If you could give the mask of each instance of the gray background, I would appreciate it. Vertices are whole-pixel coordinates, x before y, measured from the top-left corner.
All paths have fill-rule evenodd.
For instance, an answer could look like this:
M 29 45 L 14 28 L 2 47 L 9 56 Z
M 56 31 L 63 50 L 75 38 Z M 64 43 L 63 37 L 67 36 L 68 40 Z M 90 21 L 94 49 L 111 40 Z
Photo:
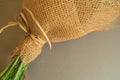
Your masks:
M 79 39 L 58 43 L 53 44 L 53 47 L 51 51 L 50 50 L 48 44 L 45 45 L 43 49 L 42 53 L 35 61 L 31 63 L 27 71 L 28 73 L 28 77 L 27 75 L 28 80 L 120 80 L 120 27 L 119 27 L 106 32 L 94 32 L 87 35 Z M 18 45 L 20 41 L 24 38 L 25 34 L 19 27 L 11 27 L 5 31 L 1 34 L 0 35 L 0 71 L 7 65 L 10 59 L 10 55 L 12 54 L 14 48 Z M 15 15 L 19 13 L 21 8 L 21 3 L 23 3 L 19 0 L 0 0 L 0 28 L 5 25 L 10 21 L 14 21 Z M 117 21 L 114 24 L 114 26 L 120 26 L 119 20 L 115 20 Z

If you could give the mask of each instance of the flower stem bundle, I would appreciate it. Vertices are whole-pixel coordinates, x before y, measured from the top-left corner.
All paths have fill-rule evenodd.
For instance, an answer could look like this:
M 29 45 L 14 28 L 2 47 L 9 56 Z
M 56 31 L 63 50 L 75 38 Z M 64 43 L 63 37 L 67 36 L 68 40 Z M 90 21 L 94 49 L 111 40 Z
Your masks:
M 26 65 L 22 64 L 22 62 L 20 58 L 20 56 L 16 56 L 13 60 L 12 58 L 11 64 L 10 62 L 9 64 L 3 71 L 0 75 L 0 79 L 3 80 L 23 80 L 25 75 L 26 70 L 28 66 L 29 65 Z

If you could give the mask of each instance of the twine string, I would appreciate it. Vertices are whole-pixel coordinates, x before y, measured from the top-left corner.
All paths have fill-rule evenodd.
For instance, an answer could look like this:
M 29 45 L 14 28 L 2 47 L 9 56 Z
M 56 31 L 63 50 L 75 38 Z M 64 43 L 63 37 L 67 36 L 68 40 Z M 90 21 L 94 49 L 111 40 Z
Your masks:
M 26 24 L 26 26 L 23 26 L 20 22 L 16 20 L 15 22 L 8 22 L 8 24 L 0 29 L 0 34 L 6 29 L 13 26 L 19 25 L 19 26 L 24 32 L 28 33 L 27 28 L 29 28 L 27 20 L 24 14 L 21 12 L 20 15 L 25 22 Z M 23 8 L 26 9 L 28 11 L 32 18 L 35 23 L 43 34 L 49 44 L 51 50 L 52 46 L 51 41 L 49 39 L 47 35 L 37 20 L 34 16 L 32 12 L 27 8 Z M 32 34 L 33 35 L 29 34 L 31 37 L 35 42 L 36 43 L 37 43 L 39 47 L 38 41 L 40 44 L 39 40 L 40 42 L 41 40 L 39 37 Z M 34 35 L 34 39 L 33 37 Z

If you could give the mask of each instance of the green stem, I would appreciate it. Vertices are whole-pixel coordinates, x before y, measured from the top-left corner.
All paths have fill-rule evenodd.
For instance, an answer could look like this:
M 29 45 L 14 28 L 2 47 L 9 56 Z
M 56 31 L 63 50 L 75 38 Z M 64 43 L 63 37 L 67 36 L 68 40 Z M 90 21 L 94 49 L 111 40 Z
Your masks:
M 9 63 L 7 67 L 6 67 L 4 71 L 3 69 L 3 71 L 0 75 L 1 78 L 7 71 L 8 69 L 9 71 L 9 69 L 13 64 L 15 60 L 14 58 L 11 62 L 12 63 Z M 16 56 L 16 58 L 17 58 L 17 57 Z
M 14 60 L 4 69 L 6 70 L 2 70 L 4 71 L 0 74 L 0 80 L 23 80 L 25 72 L 26 72 L 28 65 L 29 64 L 25 65 L 23 64 L 21 60 L 21 57 L 20 56 L 16 56 Z
M 18 57 L 10 68 L 7 72 L 4 78 L 4 80 L 7 80 L 8 79 L 8 75 L 9 77 L 14 70 L 14 68 L 15 68 L 17 63 L 19 59 L 19 57 Z
M 27 69 L 28 65 L 26 65 L 24 69 L 23 67 L 23 72 L 22 72 L 21 77 L 21 79 L 19 80 L 23 80 L 23 79 L 25 75 L 23 75 L 22 74 L 26 74 L 25 73 Z

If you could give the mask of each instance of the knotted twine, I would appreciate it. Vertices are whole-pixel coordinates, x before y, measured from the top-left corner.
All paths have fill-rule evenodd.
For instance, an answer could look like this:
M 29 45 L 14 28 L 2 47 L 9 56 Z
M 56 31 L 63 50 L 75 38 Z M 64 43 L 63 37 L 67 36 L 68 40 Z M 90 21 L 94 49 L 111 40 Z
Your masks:
M 35 19 L 33 14 L 32 13 L 28 8 L 24 8 L 31 16 L 33 20 L 33 22 L 34 20 L 36 24 L 40 31 L 42 32 L 46 39 L 46 40 L 41 40 L 43 39 L 41 39 L 37 36 L 32 33 L 31 32 L 28 26 L 28 23 L 26 18 L 24 14 L 21 12 L 19 16 L 18 14 L 17 18 L 16 16 L 16 22 L 9 22 L 8 25 L 7 25 L 1 29 L 0 28 L 0 33 L 1 33 L 7 28 L 12 26 L 19 25 L 20 28 L 28 34 L 26 37 L 21 43 L 18 47 L 16 47 L 15 51 L 12 57 L 16 57 L 15 56 L 20 54 L 23 64 L 27 64 L 36 58 L 40 53 L 43 46 L 46 42 L 47 39 L 48 42 L 51 49 L 52 46 L 51 43 L 48 37 L 42 28 L 39 24 L 39 22 Z M 19 18 L 21 18 L 20 19 L 17 19 L 18 18 Z M 22 19 L 22 22 L 21 21 L 21 20 L 19 20 Z
M 51 43 L 49 42 L 57 42 L 69 40 L 78 38 L 83 36 L 90 32 L 95 31 L 101 31 L 110 29 L 112 27 L 105 27 L 112 22 L 120 16 L 120 0 L 34 0 L 28 1 L 30 0 L 24 0 L 23 3 L 23 8 L 21 12 L 19 17 L 15 18 L 18 20 L 12 24 L 10 22 L 9 26 L 12 26 L 18 24 L 28 35 L 17 48 L 15 51 L 15 55 L 16 55 L 20 54 L 22 58 L 21 58 L 24 64 L 26 64 L 30 62 L 36 58 L 40 52 L 43 45 L 48 41 L 51 47 Z

